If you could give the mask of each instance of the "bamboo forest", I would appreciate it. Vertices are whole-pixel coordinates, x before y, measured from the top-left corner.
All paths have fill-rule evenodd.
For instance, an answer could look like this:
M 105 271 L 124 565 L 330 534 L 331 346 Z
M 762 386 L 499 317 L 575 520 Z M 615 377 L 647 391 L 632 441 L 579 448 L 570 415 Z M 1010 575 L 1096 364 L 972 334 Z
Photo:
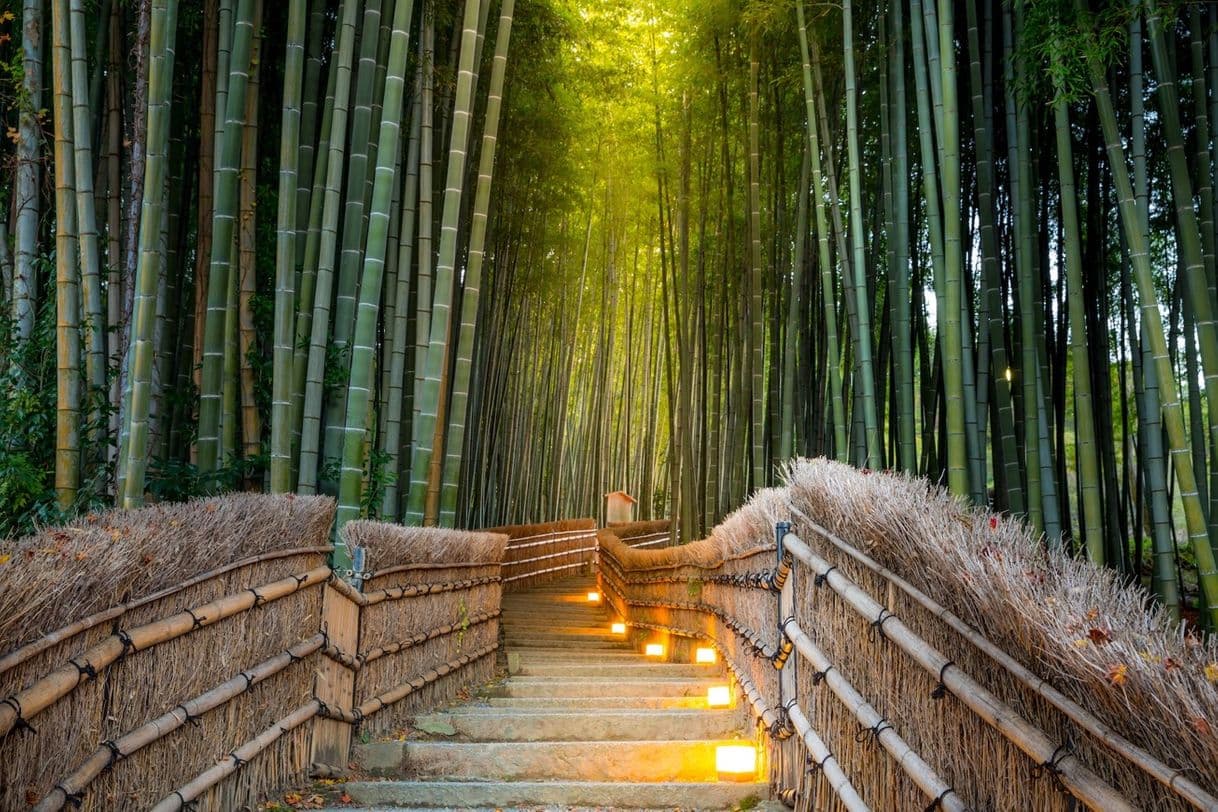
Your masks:
M 334 496 L 338 527 L 356 518 L 468 528 L 602 514 L 605 493 L 620 489 L 637 497 L 639 518 L 670 518 L 681 539 L 697 539 L 800 456 L 929 478 L 959 499 L 1023 520 L 1048 546 L 1111 568 L 1175 616 L 1208 626 L 1218 618 L 1218 6 L 1166 0 L 290 0 L 1 0 L 0 18 L 0 532 L 11 537 L 82 514 L 235 490 Z

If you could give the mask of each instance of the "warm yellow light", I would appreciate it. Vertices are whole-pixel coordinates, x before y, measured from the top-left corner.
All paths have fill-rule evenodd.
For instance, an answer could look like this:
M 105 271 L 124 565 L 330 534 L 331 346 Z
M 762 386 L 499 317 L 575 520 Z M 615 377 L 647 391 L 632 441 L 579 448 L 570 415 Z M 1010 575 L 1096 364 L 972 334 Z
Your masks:
M 719 780 L 738 781 L 750 781 L 754 779 L 756 774 L 756 748 L 751 745 L 721 745 L 716 748 L 716 770 Z
M 708 687 L 707 696 L 707 703 L 709 707 L 729 707 L 732 702 L 731 690 L 729 686 L 722 685 Z
M 717 660 L 716 653 L 713 648 L 705 647 L 700 647 L 696 649 L 695 662 L 699 664 L 714 664 Z
M 650 643 L 645 645 L 645 655 L 649 657 L 662 657 L 664 653 L 664 646 L 659 643 Z
M 1005 371 L 1005 379 L 1008 383 L 1012 381 L 1013 375 L 1011 368 L 1008 367 Z
M 591 591 L 587 593 L 587 601 L 595 603 L 600 601 L 600 593 L 596 591 Z
M 626 625 L 622 622 L 616 622 L 611 624 L 611 632 L 614 634 L 625 634 L 626 630 Z

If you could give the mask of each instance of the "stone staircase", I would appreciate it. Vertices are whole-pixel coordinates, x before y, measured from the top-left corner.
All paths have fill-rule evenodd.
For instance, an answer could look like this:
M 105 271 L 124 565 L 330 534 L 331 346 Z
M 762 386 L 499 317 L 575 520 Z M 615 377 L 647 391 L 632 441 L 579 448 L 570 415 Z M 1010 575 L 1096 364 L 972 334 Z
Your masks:
M 363 771 L 382 780 L 350 781 L 343 788 L 356 805 L 373 807 L 479 809 L 531 808 L 726 809 L 753 807 L 768 794 L 765 782 L 716 780 L 716 746 L 746 740 L 745 713 L 741 708 L 712 709 L 707 706 L 707 687 L 728 683 L 722 666 L 670 662 L 644 657 L 621 635 L 611 634 L 609 612 L 586 599 L 595 584 L 587 577 L 554 582 L 532 591 L 504 595 L 501 624 L 510 676 L 464 705 L 418 718 L 408 740 L 373 742 L 356 747 L 355 760 Z

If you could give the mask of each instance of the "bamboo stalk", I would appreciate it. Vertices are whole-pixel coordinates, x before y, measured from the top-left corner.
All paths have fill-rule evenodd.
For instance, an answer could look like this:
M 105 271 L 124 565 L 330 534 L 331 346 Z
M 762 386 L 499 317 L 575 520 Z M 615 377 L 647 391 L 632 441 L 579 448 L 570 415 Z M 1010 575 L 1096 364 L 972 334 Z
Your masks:
M 208 626 L 238 614 L 325 582 L 332 574 L 328 566 L 321 566 L 297 576 L 291 576 L 251 589 L 244 590 L 150 623 L 117 632 L 69 661 L 35 683 L 0 703 L 0 737 L 7 736 L 19 722 L 26 722 L 77 688 L 89 676 L 95 676 L 128 653 L 137 652 L 183 636 L 198 628 Z

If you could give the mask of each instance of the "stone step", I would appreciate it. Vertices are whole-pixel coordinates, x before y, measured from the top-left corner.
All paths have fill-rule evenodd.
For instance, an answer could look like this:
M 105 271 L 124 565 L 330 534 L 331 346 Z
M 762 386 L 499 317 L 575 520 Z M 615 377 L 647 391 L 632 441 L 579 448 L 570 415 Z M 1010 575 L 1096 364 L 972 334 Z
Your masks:
M 438 808 L 499 810 L 544 807 L 568 810 L 572 808 L 671 809 L 722 810 L 753 807 L 756 800 L 765 798 L 769 789 L 765 783 L 683 783 L 669 782 L 635 783 L 564 781 L 525 782 L 423 781 L 360 781 L 347 783 L 344 789 L 356 804 L 382 807 L 394 804 L 402 808 Z
M 708 687 L 722 682 L 692 679 L 652 679 L 648 678 L 582 679 L 535 677 L 514 677 L 499 685 L 487 689 L 487 696 L 510 697 L 594 697 L 611 696 L 628 697 L 697 696 L 705 699 Z
M 576 646 L 581 650 L 605 649 L 623 651 L 638 651 L 631 644 L 620 639 L 602 638 L 589 638 L 581 640 L 576 644 L 568 637 L 556 635 L 543 636 L 533 635 L 518 636 L 505 634 L 505 647 L 510 648 L 550 648 L 564 643 Z
M 628 664 L 590 663 L 571 664 L 532 660 L 523 662 L 518 676 L 587 677 L 653 677 L 657 678 L 686 677 L 713 677 L 719 674 L 719 669 L 712 665 L 698 665 L 660 662 Z
M 466 707 L 418 717 L 414 726 L 434 730 L 438 726 L 450 726 L 455 732 L 454 736 L 434 735 L 432 739 L 494 742 L 677 740 L 721 739 L 741 734 L 739 714 L 729 710 L 610 710 L 568 709 L 560 711 L 547 709 L 513 710 L 490 708 Z
M 716 780 L 715 759 L 716 746 L 730 741 L 633 740 L 629 741 L 570 741 L 461 743 L 424 741 L 373 742 L 355 747 L 354 760 L 371 775 L 413 778 L 477 779 L 503 781 L 526 780 L 552 780 L 618 782 L 695 782 Z
M 523 662 L 537 662 L 594 663 L 623 664 L 652 662 L 637 651 L 617 650 L 611 649 L 592 652 L 584 651 L 583 646 L 576 647 L 558 648 L 530 647 L 520 651 Z M 511 646 L 505 646 L 508 653 L 516 650 Z
M 510 696 L 488 697 L 478 700 L 488 706 L 509 709 L 648 709 L 706 709 L 705 690 L 700 695 L 682 696 L 531 696 Z
M 528 625 L 506 623 L 501 625 L 506 636 L 551 636 L 560 635 L 565 638 L 570 638 L 569 642 L 576 643 L 585 638 L 598 638 L 621 641 L 624 636 L 613 634 L 607 624 L 570 625 L 566 624 L 560 625 L 555 623 Z

